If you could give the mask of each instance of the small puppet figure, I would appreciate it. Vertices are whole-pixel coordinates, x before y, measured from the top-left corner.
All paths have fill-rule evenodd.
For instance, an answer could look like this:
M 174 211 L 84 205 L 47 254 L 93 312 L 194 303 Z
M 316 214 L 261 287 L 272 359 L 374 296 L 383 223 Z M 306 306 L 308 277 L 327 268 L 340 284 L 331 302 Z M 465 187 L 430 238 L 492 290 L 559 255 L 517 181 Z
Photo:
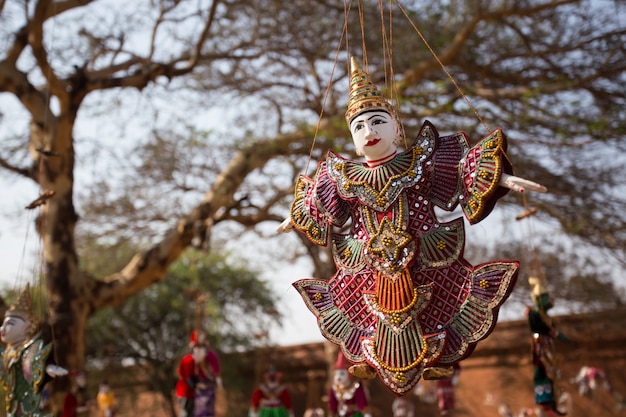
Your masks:
M 409 401 L 406 397 L 398 397 L 394 399 L 392 405 L 392 409 L 393 417 L 414 417 L 415 407 L 413 403 Z
M 559 333 L 548 312 L 553 306 L 553 301 L 549 294 L 543 287 L 539 278 L 530 276 L 529 281 L 532 288 L 531 295 L 534 306 L 528 310 L 528 320 L 532 336 L 532 360 L 534 368 L 533 380 L 536 404 L 541 406 L 544 413 L 550 416 L 566 415 L 566 413 L 558 409 L 557 405 L 559 396 L 555 383 L 560 377 L 554 350 L 554 343 L 555 339 L 567 342 L 570 341 L 565 336 Z
M 435 404 L 438 400 L 437 396 L 437 392 L 436 381 L 427 381 L 421 380 L 414 388 L 413 392 L 418 398 L 421 403 L 430 404 Z
M 71 387 L 69 392 L 66 393 L 63 404 L 63 409 L 60 417 L 77 417 L 82 413 L 89 411 L 89 406 L 85 398 L 86 380 L 84 373 L 80 372 L 75 373 L 70 373 L 69 375 Z
M 515 176 L 506 153 L 507 141 L 501 128 L 492 132 L 472 147 L 464 132 L 441 137 L 431 122 L 425 121 L 414 143 L 405 150 L 398 148 L 404 141 L 404 133 L 395 108 L 388 102 L 352 57 L 349 100 L 346 119 L 358 155 L 365 157 L 365 162 L 349 160 L 330 150 L 312 179 L 302 174 L 298 179 L 289 217 L 278 228 L 279 233 L 296 229 L 317 245 L 330 245 L 338 273 L 329 279 L 302 279 L 293 284 L 316 317 L 323 336 L 340 347 L 347 359 L 354 364 L 349 371 L 360 378 L 372 378 L 378 375 L 384 384 L 397 395 L 403 395 L 412 390 L 423 375 L 425 379 L 450 378 L 454 364 L 470 355 L 478 342 L 487 337 L 496 324 L 498 310 L 509 295 L 516 280 L 519 265 L 518 261 L 496 261 L 474 266 L 463 257 L 465 238 L 463 219 L 441 222 L 436 215 L 435 208 L 451 211 L 460 204 L 469 222 L 473 225 L 488 216 L 498 200 L 510 190 L 546 191 L 544 187 Z
M 586 366 L 582 366 L 575 378 L 570 381 L 578 385 L 579 393 L 580 395 L 588 397 L 593 397 L 593 395 L 598 389 L 602 388 L 611 393 L 611 387 L 604 371 L 596 367 Z
M 438 410 L 441 416 L 447 416 L 455 407 L 455 388 L 458 383 L 460 372 L 460 365 L 457 363 L 453 365 L 454 373 L 450 379 L 442 379 L 437 381 Z
M 353 379 L 348 370 L 350 364 L 340 350 L 334 367 L 333 374 L 333 381 L 329 393 L 329 407 L 331 417 L 372 417 L 368 410 L 369 400 L 364 387 L 360 381 Z
M 0 373 L 5 394 L 6 417 L 39 417 L 49 415 L 41 412 L 41 396 L 43 387 L 50 377 L 56 377 L 69 374 L 67 370 L 54 364 L 48 362 L 50 353 L 53 348 L 52 344 L 45 344 L 39 333 L 39 325 L 32 314 L 32 304 L 29 284 L 20 293 L 15 303 L 11 305 L 5 313 L 4 320 L 0 329 L 0 339 L 7 345 L 0 347 L 2 362 Z
M 176 394 L 180 407 L 180 417 L 215 417 L 216 390 L 222 387 L 219 358 L 216 352 L 210 349 L 205 332 L 194 330 L 191 335 L 189 344 L 191 352 L 183 357 L 179 363 L 178 372 L 179 379 L 176 386 Z
M 103 380 L 99 386 L 99 391 L 98 391 L 96 399 L 100 417 L 113 417 L 115 414 L 116 399 L 114 394 L 111 390 L 107 380 Z
M 303 417 L 325 417 L 325 413 L 323 408 L 310 408 L 304 411 Z
M 253 391 L 249 416 L 252 417 L 294 417 L 291 396 L 287 388 L 281 382 L 282 374 L 276 370 L 273 364 L 263 376 L 263 382 Z

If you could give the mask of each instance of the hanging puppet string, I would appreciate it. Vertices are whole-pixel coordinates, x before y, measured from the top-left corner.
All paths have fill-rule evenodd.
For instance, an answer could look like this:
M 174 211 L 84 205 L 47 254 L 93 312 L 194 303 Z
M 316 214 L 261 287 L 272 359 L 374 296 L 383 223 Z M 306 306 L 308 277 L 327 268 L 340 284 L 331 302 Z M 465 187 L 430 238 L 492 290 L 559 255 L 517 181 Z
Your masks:
M 345 39 L 346 55 L 350 56 L 349 48 L 348 25 L 349 18 L 353 5 L 352 0 L 348 1 L 344 1 L 344 21 L 342 31 L 336 50 L 332 68 L 322 101 L 322 104 L 308 158 L 305 169 L 306 173 L 309 169 L 318 134 L 321 127 L 321 122 L 323 118 L 325 106 L 332 87 L 332 80 L 338 63 L 338 59 L 344 39 Z M 364 62 L 367 68 L 368 61 L 366 50 L 365 35 L 364 12 L 361 0 L 358 0 L 358 10 L 361 33 L 361 42 Z M 392 56 L 390 43 L 383 28 L 383 50 L 388 51 L 391 79 L 393 79 Z M 381 22 L 384 22 L 384 14 L 381 0 L 379 0 L 379 8 L 381 12 Z M 347 72 L 350 73 L 349 60 L 347 62 Z M 390 23 L 392 19 L 391 6 L 390 2 Z M 385 70 L 385 77 L 387 73 Z
M 335 54 L 333 65 L 324 94 L 321 109 L 305 169 L 307 173 L 309 168 L 324 114 L 324 110 L 332 85 L 333 76 L 335 72 L 342 43 L 345 39 L 347 56 L 350 56 L 349 49 L 348 23 L 353 4 L 352 0 L 346 1 L 344 3 L 344 21 L 342 31 Z M 392 40 L 393 36 L 393 17 L 392 8 L 393 0 L 389 1 L 389 37 L 385 26 L 384 7 L 382 0 L 378 0 L 382 28 L 381 28 L 384 56 L 385 84 L 391 84 L 390 90 L 395 102 L 398 103 L 399 94 L 394 80 Z M 424 36 L 401 3 L 396 0 L 395 3 L 424 44 L 476 116 L 477 119 L 487 131 L 491 131 L 476 109 Z M 358 0 L 357 7 L 361 32 L 361 40 L 364 65 L 368 68 L 368 59 L 365 40 L 365 21 L 362 1 Z M 400 127 L 404 130 L 404 126 Z
M 538 209 L 535 207 L 528 207 L 528 203 L 526 194 L 522 193 L 522 196 L 524 211 L 515 217 L 517 221 L 527 219 L 527 255 L 530 260 L 531 270 L 529 273 L 530 276 L 537 276 L 541 281 L 545 281 L 545 275 L 539 259 L 539 256 L 537 248 L 535 244 L 535 231 L 532 217 L 537 213 Z
M 480 116 L 477 110 L 473 105 L 469 99 L 464 93 L 454 78 L 445 66 L 428 42 L 421 32 L 414 23 L 405 9 L 400 2 L 396 0 L 396 3 L 411 25 L 430 52 L 446 74 L 457 90 L 472 110 L 479 121 L 483 126 L 487 132 L 491 131 L 487 125 Z
M 24 261 L 26 257 L 27 241 L 28 243 L 30 232 L 30 224 L 32 224 L 33 219 L 30 210 L 28 213 L 26 222 L 27 226 L 25 229 L 24 241 L 22 249 L 21 257 L 19 262 L 18 267 L 16 278 L 13 289 L 17 293 L 15 294 L 19 293 L 19 289 L 22 285 L 23 274 L 24 268 Z
M 348 45 L 348 39 L 347 34 L 349 11 L 351 7 L 351 0 L 348 5 L 344 0 L 344 22 L 339 42 L 335 52 L 335 56 L 328 83 L 327 84 L 322 101 L 322 104 L 313 139 L 305 169 L 307 173 L 312 159 L 313 153 L 323 117 L 325 107 L 332 85 L 333 76 L 337 66 L 339 53 L 340 53 L 342 43 L 344 38 L 346 39 L 346 45 Z
M 391 43 L 393 38 L 392 11 L 392 6 L 393 0 L 389 1 L 389 37 L 387 37 L 387 32 L 384 23 L 384 8 L 382 0 L 378 0 L 379 9 L 381 16 L 383 45 L 384 55 L 384 65 L 386 70 L 388 59 L 389 71 L 389 78 L 387 78 L 387 72 L 385 69 L 385 80 L 386 84 L 391 80 L 392 87 L 391 90 L 396 102 L 399 95 L 394 82 L 393 59 L 393 52 Z M 395 2 L 410 24 L 442 69 L 471 109 L 480 123 L 481 123 L 488 133 L 491 131 L 467 96 L 456 81 L 429 43 L 400 2 L 396 0 Z M 366 70 L 368 66 L 368 62 L 365 43 L 365 27 L 361 0 L 359 0 L 359 12 L 363 49 L 363 57 Z
M 35 254 L 35 261 L 32 267 L 32 274 L 38 282 L 35 291 L 34 297 L 36 297 L 37 313 L 37 318 L 41 320 L 45 317 L 45 311 L 42 280 L 43 281 L 44 276 L 43 272 L 44 268 L 43 241 L 42 233 L 45 233 L 46 216 L 42 212 L 41 207 L 46 205 L 49 199 L 55 195 L 55 192 L 51 190 L 45 190 L 38 198 L 25 207 L 30 212 L 37 210 L 36 216 L 37 220 L 38 236 Z M 44 156 L 43 153 L 40 157 L 39 169 L 40 171 L 40 179 L 43 169 L 43 160 Z M 53 355 L 55 363 L 59 363 L 58 352 L 53 348 Z M 54 343 L 55 337 L 54 326 L 50 326 L 52 341 Z M 33 221 L 31 217 L 29 224 Z M 29 228 L 27 226 L 27 237 Z

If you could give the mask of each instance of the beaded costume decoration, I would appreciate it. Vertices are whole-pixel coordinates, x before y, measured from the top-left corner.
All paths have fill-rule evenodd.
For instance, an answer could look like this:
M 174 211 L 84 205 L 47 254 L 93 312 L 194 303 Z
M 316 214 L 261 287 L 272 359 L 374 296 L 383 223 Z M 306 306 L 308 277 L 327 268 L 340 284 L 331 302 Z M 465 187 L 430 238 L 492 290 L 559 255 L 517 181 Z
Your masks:
M 330 150 L 313 178 L 301 175 L 296 184 L 290 218 L 295 228 L 317 245 L 331 245 L 337 272 L 331 279 L 304 279 L 293 283 L 308 307 L 316 315 L 321 334 L 339 346 L 348 360 L 356 364 L 365 363 L 375 370 L 388 389 L 399 395 L 409 392 L 417 383 L 426 369 L 432 367 L 449 367 L 471 354 L 477 342 L 485 338 L 495 326 L 498 309 L 508 296 L 515 283 L 519 264 L 515 261 L 490 262 L 474 267 L 463 256 L 465 236 L 462 218 L 441 222 L 436 218 L 435 207 L 452 212 L 459 204 L 470 223 L 477 223 L 488 215 L 497 202 L 508 190 L 498 186 L 503 173 L 513 173 L 506 155 L 506 137 L 500 129 L 492 132 L 471 148 L 464 132 L 442 137 L 430 122 L 426 120 L 412 146 L 381 165 L 372 166 L 344 158 Z M 348 122 L 364 112 L 383 111 L 398 119 L 395 111 L 353 59 L 349 107 L 345 117 Z

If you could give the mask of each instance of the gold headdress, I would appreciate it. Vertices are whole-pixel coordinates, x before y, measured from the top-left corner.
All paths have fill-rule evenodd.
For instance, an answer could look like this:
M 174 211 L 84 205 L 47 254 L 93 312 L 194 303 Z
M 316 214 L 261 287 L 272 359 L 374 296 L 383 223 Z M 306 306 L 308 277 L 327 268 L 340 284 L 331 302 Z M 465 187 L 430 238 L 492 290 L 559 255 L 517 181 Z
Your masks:
M 530 277 L 529 276 L 528 281 L 532 288 L 531 291 L 531 297 L 535 302 L 539 297 L 539 296 L 543 294 L 547 294 L 547 290 L 545 290 L 541 283 L 541 282 L 540 278 L 536 277 Z
M 390 113 L 395 119 L 399 121 L 394 107 L 383 96 L 376 86 L 370 79 L 368 74 L 362 70 L 355 57 L 351 57 L 351 66 L 350 89 L 348 104 L 348 108 L 345 115 L 347 123 L 350 124 L 351 120 L 358 115 L 366 111 L 381 110 Z
M 5 316 L 16 316 L 29 321 L 33 322 L 32 315 L 32 301 L 30 291 L 30 286 L 28 283 L 18 296 L 14 303 L 11 304 L 5 314 Z

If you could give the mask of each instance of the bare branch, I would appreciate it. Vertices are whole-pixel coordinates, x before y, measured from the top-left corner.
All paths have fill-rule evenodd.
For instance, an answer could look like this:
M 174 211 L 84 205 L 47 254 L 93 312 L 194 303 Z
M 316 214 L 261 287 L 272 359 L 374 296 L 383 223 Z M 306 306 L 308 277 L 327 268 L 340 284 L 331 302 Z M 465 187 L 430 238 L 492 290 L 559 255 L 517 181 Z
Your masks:
M 147 251 L 136 255 L 120 272 L 106 278 L 106 284 L 97 286 L 94 308 L 99 308 L 105 305 L 112 305 L 145 288 L 151 284 L 165 278 L 165 274 L 168 268 L 191 243 L 194 236 L 194 227 L 198 221 L 213 221 L 219 208 L 232 206 L 234 194 L 249 173 L 255 169 L 263 165 L 270 159 L 278 155 L 287 153 L 290 144 L 304 142 L 306 138 L 301 133 L 285 134 L 275 139 L 255 143 L 236 153 L 226 168 L 218 177 L 201 203 L 192 210 L 189 214 L 179 221 L 177 227 L 167 232 L 162 241 Z
M 0 158 L 0 167 L 26 178 L 33 179 L 31 180 L 37 181 L 37 177 L 34 173 L 31 168 L 18 167 L 11 164 L 6 160 L 4 158 Z
M 66 84 L 60 80 L 49 62 L 48 55 L 43 43 L 43 26 L 47 19 L 50 15 L 51 3 L 47 1 L 39 1 L 36 6 L 34 15 L 28 25 L 28 41 L 42 74 L 46 79 L 48 83 L 48 87 L 52 93 L 62 99 L 66 99 Z
M 423 78 L 425 74 L 434 70 L 440 68 L 440 64 L 446 66 L 452 63 L 460 55 L 460 51 L 464 48 L 467 42 L 474 33 L 479 24 L 484 21 L 503 21 L 507 18 L 513 16 L 531 16 L 545 10 L 549 10 L 554 9 L 560 6 L 579 2 L 577 0 L 559 0 L 537 6 L 524 9 L 514 8 L 481 13 L 480 12 L 473 16 L 457 31 L 455 36 L 442 52 L 432 51 L 438 56 L 426 61 L 421 61 L 418 66 L 403 73 L 402 82 L 397 83 L 397 90 L 401 95 L 409 86 L 413 85 Z

